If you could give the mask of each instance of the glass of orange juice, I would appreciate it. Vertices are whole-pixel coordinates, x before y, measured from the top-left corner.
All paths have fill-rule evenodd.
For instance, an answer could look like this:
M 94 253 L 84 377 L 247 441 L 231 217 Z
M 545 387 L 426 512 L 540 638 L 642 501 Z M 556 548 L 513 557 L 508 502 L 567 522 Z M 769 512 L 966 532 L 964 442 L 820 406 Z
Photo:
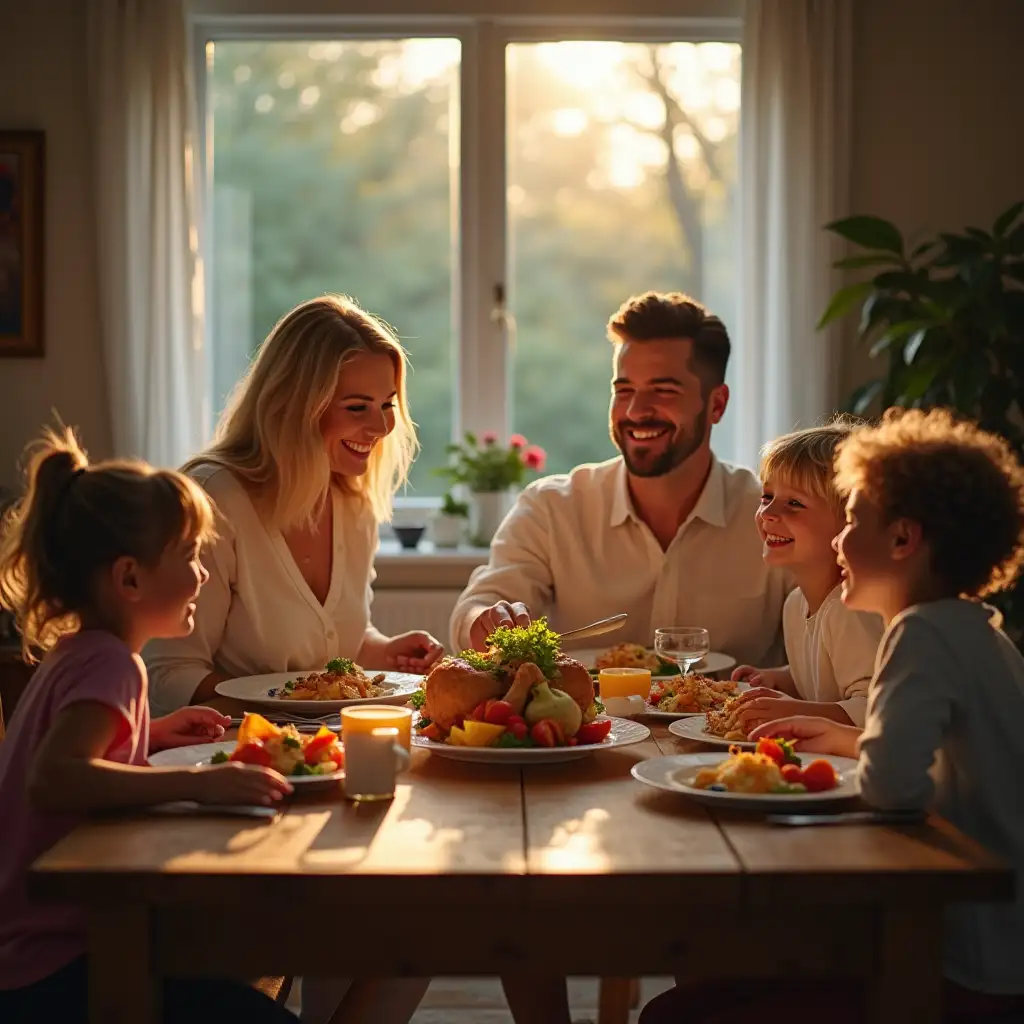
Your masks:
M 649 699 L 652 683 L 652 674 L 650 669 L 640 668 L 613 667 L 600 670 L 598 679 L 600 699 L 620 697 L 639 696 L 645 701 Z
M 348 736 L 360 733 L 372 733 L 375 729 L 388 728 L 396 728 L 398 732 L 397 740 L 408 752 L 411 748 L 411 736 L 413 712 L 412 708 L 383 705 L 347 706 L 341 709 L 342 742 L 344 746 Z

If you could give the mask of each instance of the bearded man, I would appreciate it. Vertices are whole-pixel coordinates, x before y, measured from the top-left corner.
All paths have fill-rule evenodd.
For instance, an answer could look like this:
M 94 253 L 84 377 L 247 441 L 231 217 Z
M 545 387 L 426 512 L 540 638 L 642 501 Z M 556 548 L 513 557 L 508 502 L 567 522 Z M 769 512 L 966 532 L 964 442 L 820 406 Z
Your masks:
M 451 638 L 454 649 L 485 649 L 487 636 L 498 626 L 525 624 L 546 613 L 554 630 L 564 632 L 615 613 L 628 612 L 627 624 L 608 639 L 609 643 L 632 642 L 652 646 L 655 627 L 678 625 L 701 626 L 709 630 L 711 647 L 755 666 L 781 663 L 781 609 L 790 584 L 785 573 L 765 566 L 755 518 L 762 487 L 751 471 L 722 462 L 711 451 L 711 433 L 726 411 L 730 393 L 724 379 L 731 345 L 723 322 L 686 294 L 651 292 L 629 299 L 608 321 L 608 334 L 614 350 L 609 432 L 621 456 L 536 481 L 525 489 L 493 539 L 489 563 L 475 570 L 451 617 Z

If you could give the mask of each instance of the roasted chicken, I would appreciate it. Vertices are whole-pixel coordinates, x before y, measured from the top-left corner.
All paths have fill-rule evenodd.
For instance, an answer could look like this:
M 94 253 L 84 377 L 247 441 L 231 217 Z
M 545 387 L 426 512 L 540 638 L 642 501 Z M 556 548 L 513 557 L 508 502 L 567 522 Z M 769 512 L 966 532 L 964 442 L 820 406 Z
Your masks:
M 504 699 L 512 705 L 516 714 L 521 715 L 530 698 L 533 686 L 544 681 L 544 676 L 536 664 L 524 661 L 516 667 L 513 675 L 506 669 L 494 672 L 475 668 L 462 658 L 448 657 L 439 662 L 425 678 L 423 714 L 443 730 L 449 730 L 460 716 L 469 716 L 480 703 L 492 699 Z M 594 681 L 584 666 L 573 659 L 561 654 L 557 660 L 557 675 L 551 682 L 552 687 L 567 693 L 585 713 L 594 701 Z

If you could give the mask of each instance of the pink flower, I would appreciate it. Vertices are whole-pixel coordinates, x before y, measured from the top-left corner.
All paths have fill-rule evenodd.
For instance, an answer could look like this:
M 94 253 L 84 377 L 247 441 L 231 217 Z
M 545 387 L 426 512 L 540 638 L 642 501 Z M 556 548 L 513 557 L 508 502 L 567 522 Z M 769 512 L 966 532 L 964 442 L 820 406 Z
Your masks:
M 518 450 L 527 447 L 527 440 L 522 434 L 513 434 L 509 440 L 509 444 L 510 448 Z
M 497 440 L 497 434 L 492 431 L 487 431 L 482 434 L 482 441 L 484 445 L 493 445 Z
M 523 452 L 522 458 L 524 465 L 531 470 L 541 471 L 544 469 L 546 461 L 546 452 L 540 447 L 536 445 L 532 445 Z

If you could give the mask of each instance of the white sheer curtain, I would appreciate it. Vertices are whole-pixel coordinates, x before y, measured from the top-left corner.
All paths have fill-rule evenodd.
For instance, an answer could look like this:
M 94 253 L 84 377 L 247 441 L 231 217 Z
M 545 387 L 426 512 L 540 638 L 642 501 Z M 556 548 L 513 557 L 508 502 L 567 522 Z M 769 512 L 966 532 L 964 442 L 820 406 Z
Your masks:
M 115 452 L 119 455 L 136 455 L 162 466 L 177 466 L 203 443 L 205 379 L 199 322 L 202 295 L 192 176 L 192 111 L 187 39 L 182 0 L 90 0 L 88 31 L 89 77 L 94 163 L 101 315 Z
M 834 331 L 817 332 L 814 327 L 838 281 L 830 265 L 838 251 L 823 225 L 848 213 L 852 0 L 748 0 L 744 22 L 740 154 L 740 298 L 733 375 L 737 400 L 728 413 L 736 418 L 739 461 L 755 466 L 761 444 L 795 427 L 812 425 L 833 409 L 838 396 L 839 335 Z

